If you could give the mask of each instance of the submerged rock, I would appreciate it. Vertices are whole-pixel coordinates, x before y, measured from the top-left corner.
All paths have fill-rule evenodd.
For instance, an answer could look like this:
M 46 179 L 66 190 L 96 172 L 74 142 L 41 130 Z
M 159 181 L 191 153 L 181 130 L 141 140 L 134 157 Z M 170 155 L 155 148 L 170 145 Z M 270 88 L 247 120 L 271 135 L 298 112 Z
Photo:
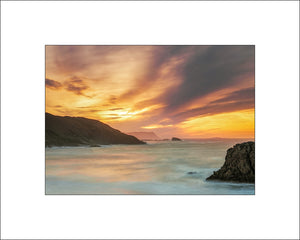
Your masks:
M 255 183 L 255 142 L 244 142 L 246 143 L 236 144 L 234 147 L 227 150 L 227 154 L 225 158 L 225 162 L 223 166 L 217 171 L 216 171 L 209 177 L 205 180 L 216 180 L 227 181 L 238 182 Z
M 173 136 L 172 141 L 182 141 L 180 138 L 174 137 Z
M 198 172 L 194 171 L 189 171 L 191 172 L 186 173 L 191 175 L 192 174 L 196 174 Z

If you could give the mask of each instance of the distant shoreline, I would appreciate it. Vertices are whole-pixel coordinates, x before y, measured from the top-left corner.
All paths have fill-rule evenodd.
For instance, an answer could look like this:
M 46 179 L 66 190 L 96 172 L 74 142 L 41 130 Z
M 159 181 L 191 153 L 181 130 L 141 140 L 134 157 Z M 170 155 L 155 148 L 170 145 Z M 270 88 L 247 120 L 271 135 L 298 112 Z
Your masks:
M 254 139 L 250 139 L 230 138 L 220 138 L 216 139 L 212 138 L 206 139 L 187 139 L 183 138 L 182 141 L 172 141 L 171 139 L 155 140 L 141 140 L 144 141 L 147 145 L 147 142 L 167 142 L 175 144 L 181 143 L 194 142 L 212 143 L 221 142 L 240 143 L 246 141 L 251 141 L 255 142 L 255 140 Z M 103 148 L 111 146 L 140 146 L 138 145 L 142 146 L 145 144 L 97 144 L 100 146 L 92 146 L 89 144 L 84 144 L 80 145 L 70 145 L 52 146 L 48 146 L 44 147 L 47 149 L 51 149 L 70 148 Z

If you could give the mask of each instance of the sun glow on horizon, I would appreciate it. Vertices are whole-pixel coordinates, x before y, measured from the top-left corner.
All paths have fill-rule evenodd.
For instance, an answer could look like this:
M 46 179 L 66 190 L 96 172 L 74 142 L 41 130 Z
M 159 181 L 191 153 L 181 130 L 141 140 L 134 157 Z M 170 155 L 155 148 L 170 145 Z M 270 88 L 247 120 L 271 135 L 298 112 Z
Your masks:
M 140 128 L 149 129 L 153 129 L 166 128 L 173 127 L 173 125 L 169 124 L 170 125 L 166 125 L 156 124 L 158 125 L 153 124 L 155 125 L 144 126 Z
M 233 112 L 211 115 L 200 117 L 195 117 L 182 122 L 181 128 L 186 129 L 186 131 L 190 133 L 190 135 L 202 137 L 219 137 L 242 138 L 254 138 L 255 131 L 254 129 L 255 125 L 254 121 L 255 117 L 254 109 L 248 109 L 250 110 L 245 110 Z
M 131 108 L 123 109 L 125 108 L 113 110 L 99 111 L 98 113 L 102 120 L 103 119 L 107 119 L 107 120 L 111 119 L 112 115 L 114 117 L 116 117 L 117 121 L 122 121 L 128 119 L 128 118 L 133 119 L 140 117 L 140 114 L 150 110 L 151 108 L 152 107 L 147 107 L 140 110 L 131 111 L 133 110 Z

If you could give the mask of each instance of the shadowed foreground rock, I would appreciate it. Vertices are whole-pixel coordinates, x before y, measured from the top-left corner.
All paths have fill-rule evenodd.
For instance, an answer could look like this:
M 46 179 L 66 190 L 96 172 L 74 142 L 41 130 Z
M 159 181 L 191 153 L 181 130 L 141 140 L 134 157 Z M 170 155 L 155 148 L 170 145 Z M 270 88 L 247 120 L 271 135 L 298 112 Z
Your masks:
M 224 165 L 219 170 L 215 172 L 209 177 L 205 180 L 216 180 L 236 182 L 255 183 L 255 142 L 245 142 L 245 143 L 237 144 L 232 148 L 228 149 Z

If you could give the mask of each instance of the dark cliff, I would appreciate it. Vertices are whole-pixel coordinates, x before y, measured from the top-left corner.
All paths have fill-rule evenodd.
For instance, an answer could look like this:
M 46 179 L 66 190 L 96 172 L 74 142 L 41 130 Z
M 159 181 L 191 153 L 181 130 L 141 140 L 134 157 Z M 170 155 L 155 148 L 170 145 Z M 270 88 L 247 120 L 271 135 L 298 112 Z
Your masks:
M 255 142 L 245 142 L 245 143 L 237 144 L 232 148 L 228 149 L 224 165 L 218 171 L 214 172 L 211 176 L 206 179 L 208 180 L 216 180 L 227 181 L 238 182 L 255 183 Z
M 89 119 L 81 117 L 72 117 L 64 116 L 66 117 L 57 116 L 47 113 L 45 115 L 45 142 L 46 146 L 77 146 L 82 145 L 105 144 L 145 144 L 133 136 L 125 134 L 113 128 L 108 125 L 96 120 Z

